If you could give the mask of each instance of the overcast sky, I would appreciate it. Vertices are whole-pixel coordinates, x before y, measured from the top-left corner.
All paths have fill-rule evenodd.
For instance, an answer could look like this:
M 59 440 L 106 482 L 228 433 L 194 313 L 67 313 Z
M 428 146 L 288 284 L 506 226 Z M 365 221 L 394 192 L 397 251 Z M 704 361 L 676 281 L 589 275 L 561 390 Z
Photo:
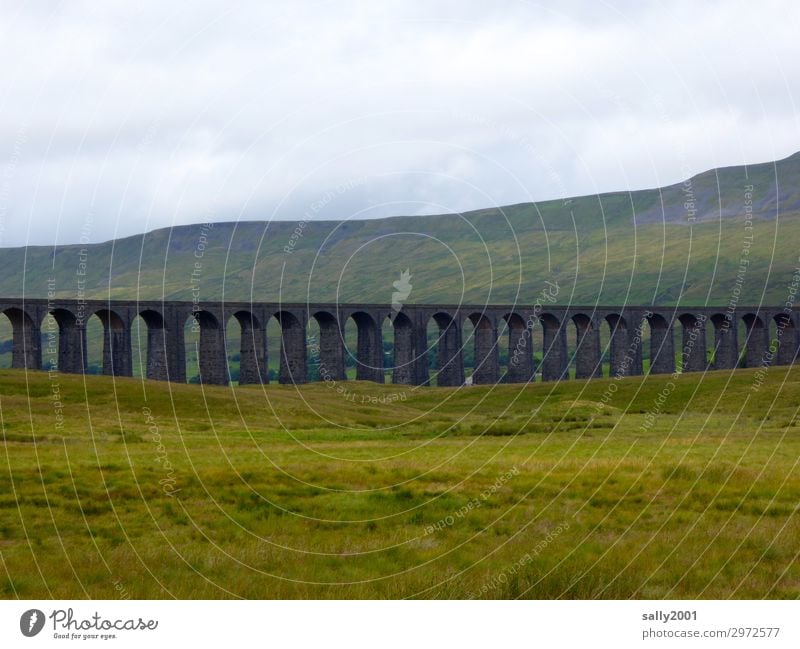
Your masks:
M 800 149 L 800 124 L 795 94 L 800 87 L 800 5 L 796 2 L 564 2 L 486 1 L 244 2 L 4 2 L 0 0 L 0 246 L 98 241 L 165 226 L 212 220 L 353 218 L 449 212 L 534 200 L 664 185 L 712 167 L 780 159 Z

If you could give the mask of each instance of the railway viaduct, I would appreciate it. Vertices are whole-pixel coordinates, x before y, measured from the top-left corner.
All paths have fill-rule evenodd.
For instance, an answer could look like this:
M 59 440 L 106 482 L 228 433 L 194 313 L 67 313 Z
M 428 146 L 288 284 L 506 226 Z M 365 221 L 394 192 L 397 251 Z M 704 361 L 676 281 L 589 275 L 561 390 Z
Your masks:
M 465 383 L 463 352 L 466 345 L 474 346 L 474 369 L 471 380 L 474 384 L 524 383 L 534 379 L 533 351 L 542 353 L 536 380 L 568 379 L 572 367 L 576 379 L 602 376 L 602 355 L 607 354 L 610 376 L 643 374 L 642 341 L 649 341 L 650 373 L 674 373 L 677 359 L 682 372 L 793 363 L 799 349 L 800 312 L 788 306 L 723 308 L 622 306 L 618 307 L 535 305 L 407 305 L 397 311 L 387 304 L 292 304 L 229 302 L 199 306 L 193 302 L 0 298 L 0 311 L 10 320 L 13 330 L 12 367 L 85 374 L 87 368 L 86 321 L 96 315 L 104 326 L 103 374 L 119 376 L 132 376 L 131 330 L 134 319 L 141 316 L 147 328 L 146 375 L 147 379 L 186 382 L 184 328 L 191 317 L 199 329 L 199 369 L 202 383 L 223 385 L 230 382 L 225 341 L 226 323 L 234 317 L 241 329 L 239 384 L 267 383 L 267 323 L 274 317 L 280 325 L 279 383 L 307 382 L 308 347 L 307 328 L 313 318 L 319 325 L 319 373 L 322 380 L 345 380 L 344 324 L 352 318 L 357 327 L 357 379 L 383 382 L 387 363 L 383 350 L 383 324 L 388 318 L 393 334 L 392 382 L 420 386 L 429 383 L 428 323 L 435 322 L 439 332 L 436 363 L 437 386 L 457 386 Z M 58 330 L 41 336 L 46 315 L 52 314 Z M 508 346 L 508 363 L 502 369 L 498 358 L 501 341 Z M 609 349 L 601 349 L 600 328 L 607 327 Z M 534 350 L 533 330 L 538 328 L 541 349 Z M 464 325 L 468 320 L 473 326 L 465 337 Z M 43 347 L 49 348 L 43 363 Z

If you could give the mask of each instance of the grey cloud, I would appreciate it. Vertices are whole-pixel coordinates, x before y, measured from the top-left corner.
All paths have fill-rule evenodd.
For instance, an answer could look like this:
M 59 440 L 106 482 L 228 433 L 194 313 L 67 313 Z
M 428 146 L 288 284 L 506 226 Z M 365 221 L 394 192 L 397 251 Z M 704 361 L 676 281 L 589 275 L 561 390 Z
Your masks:
M 800 85 L 796 38 L 800 8 L 781 2 L 761 2 L 757 9 L 740 3 L 537 3 L 509 0 L 500 3 L 442 2 L 335 3 L 326 1 L 213 3 L 63 3 L 54 11 L 22 2 L 4 3 L 0 55 L 13 63 L 0 78 L 0 240 L 0 246 L 75 241 L 90 214 L 94 241 L 204 219 L 298 219 L 326 192 L 357 180 L 358 184 L 314 212 L 314 218 L 364 218 L 406 213 L 430 213 L 670 183 L 714 166 L 781 158 L 800 148 L 797 112 L 792 90 Z

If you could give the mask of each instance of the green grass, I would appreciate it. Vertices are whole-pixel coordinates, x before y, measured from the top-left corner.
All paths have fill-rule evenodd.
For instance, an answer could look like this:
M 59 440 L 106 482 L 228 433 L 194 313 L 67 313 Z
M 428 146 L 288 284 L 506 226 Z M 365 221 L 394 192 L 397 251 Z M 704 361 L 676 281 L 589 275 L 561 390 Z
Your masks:
M 103 378 L 0 371 L 0 409 L 4 439 L 0 461 L 0 587 L 4 598 L 157 598 L 402 598 L 560 598 L 788 598 L 800 593 L 800 526 L 798 522 L 800 437 L 800 369 L 773 367 L 755 391 L 755 370 L 678 376 L 659 416 L 652 418 L 658 394 L 668 386 L 670 376 L 456 389 L 365 384 L 211 388 Z M 63 405 L 63 428 L 58 428 L 52 395 L 57 385 Z

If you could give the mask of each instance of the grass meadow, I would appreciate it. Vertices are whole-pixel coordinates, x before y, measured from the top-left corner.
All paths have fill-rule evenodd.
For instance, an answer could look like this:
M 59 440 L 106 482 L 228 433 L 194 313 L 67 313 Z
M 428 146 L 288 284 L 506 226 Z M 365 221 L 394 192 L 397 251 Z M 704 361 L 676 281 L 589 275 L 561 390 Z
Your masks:
M 346 382 L 300 386 L 205 387 L 86 376 L 0 370 L 0 591 L 4 598 L 790 598 L 800 595 L 800 471 L 800 368 L 773 367 L 767 370 L 448 389 Z

